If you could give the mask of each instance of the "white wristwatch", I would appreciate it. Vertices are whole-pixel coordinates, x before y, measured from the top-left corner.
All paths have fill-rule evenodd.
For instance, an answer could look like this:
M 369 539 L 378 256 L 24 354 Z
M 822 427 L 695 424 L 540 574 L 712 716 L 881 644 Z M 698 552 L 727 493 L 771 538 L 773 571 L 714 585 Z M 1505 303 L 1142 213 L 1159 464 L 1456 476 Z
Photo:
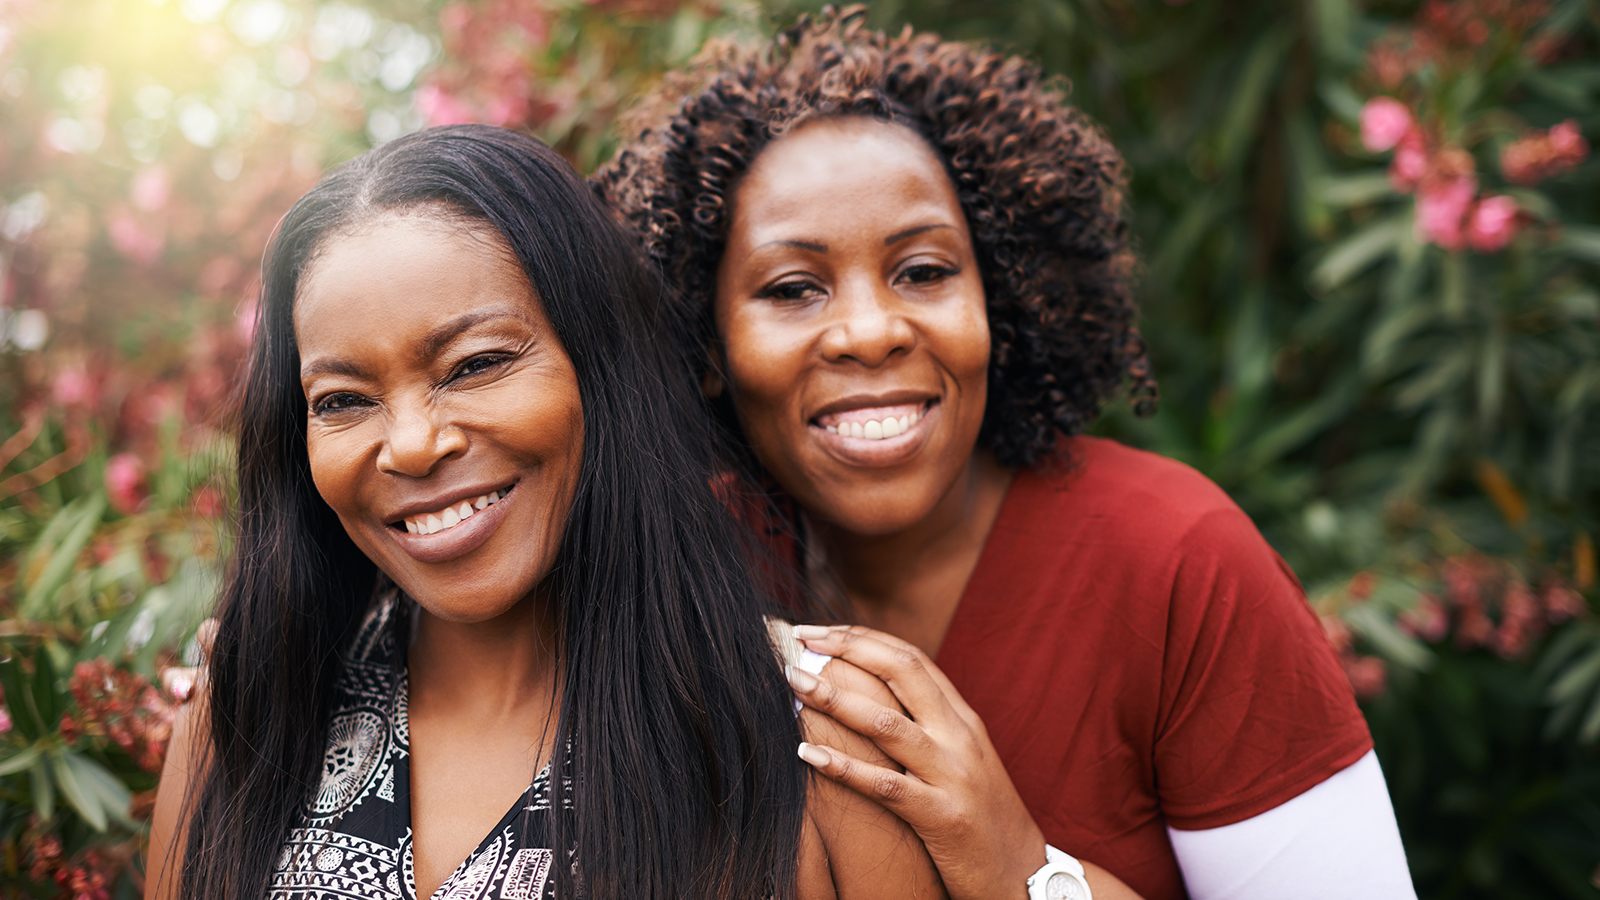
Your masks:
M 1030 900 L 1092 900 L 1092 895 L 1086 880 L 1084 867 L 1077 859 L 1047 844 L 1045 848 L 1047 862 L 1026 881 Z

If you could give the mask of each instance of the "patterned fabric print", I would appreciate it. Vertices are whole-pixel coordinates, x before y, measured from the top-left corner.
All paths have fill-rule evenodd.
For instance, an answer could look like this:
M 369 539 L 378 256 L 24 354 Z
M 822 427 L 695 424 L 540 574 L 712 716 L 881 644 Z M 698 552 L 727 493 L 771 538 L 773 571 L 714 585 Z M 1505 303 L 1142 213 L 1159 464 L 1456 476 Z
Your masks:
M 393 593 L 380 601 L 364 622 L 345 659 L 330 726 L 320 787 L 307 808 L 302 826 L 292 829 L 284 844 L 268 892 L 273 900 L 416 900 L 410 824 L 408 694 L 403 650 L 411 606 Z M 533 845 L 546 830 L 551 807 L 548 766 L 476 849 L 433 895 L 433 900 L 554 900 L 553 851 Z

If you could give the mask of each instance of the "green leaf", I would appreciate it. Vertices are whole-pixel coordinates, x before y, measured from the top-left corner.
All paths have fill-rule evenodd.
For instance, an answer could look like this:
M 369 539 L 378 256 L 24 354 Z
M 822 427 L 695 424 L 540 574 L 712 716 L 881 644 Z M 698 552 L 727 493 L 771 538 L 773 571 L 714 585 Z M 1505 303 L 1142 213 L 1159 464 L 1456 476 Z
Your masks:
M 1555 245 L 1556 250 L 1593 263 L 1600 263 L 1600 227 L 1577 225 L 1566 226 L 1561 238 Z
M 1270 91 L 1277 81 L 1276 76 L 1295 37 L 1293 32 L 1285 28 L 1274 28 L 1262 35 L 1251 49 L 1238 79 L 1231 91 L 1231 99 L 1218 132 L 1217 164 L 1220 169 L 1230 171 L 1240 165 L 1253 141 L 1260 131 L 1260 120 Z
M 40 757 L 42 751 L 36 746 L 30 746 L 0 761 L 0 777 L 11 775 L 28 768 Z
M 1329 206 L 1340 209 L 1366 205 L 1398 196 L 1393 187 L 1385 170 L 1377 170 L 1348 174 L 1329 175 L 1322 178 L 1318 186 L 1321 199 Z
M 55 731 L 60 719 L 60 705 L 57 690 L 57 671 L 48 645 L 41 643 L 36 647 L 33 655 L 34 671 L 31 682 L 31 686 L 35 709 L 45 732 Z
M 69 758 L 78 755 L 69 751 L 53 754 L 49 759 L 51 772 L 66 799 L 87 823 L 97 831 L 105 832 L 107 825 L 107 816 L 98 796 L 87 789 L 80 781 L 75 767 L 69 762 Z
M 47 604 L 72 575 L 79 555 L 90 539 L 99 523 L 106 506 L 106 496 L 96 493 L 77 511 L 76 516 L 60 542 L 50 553 L 49 559 L 37 580 L 31 585 L 18 606 L 19 617 L 37 620 L 49 616 Z
M 1429 648 L 1416 639 L 1401 632 L 1391 620 L 1370 604 L 1361 604 L 1345 610 L 1341 617 L 1352 630 L 1367 639 L 1378 653 L 1389 660 L 1415 670 L 1426 670 L 1432 667 L 1435 657 Z
M 1391 217 L 1377 222 L 1341 241 L 1331 248 L 1311 272 L 1309 279 L 1313 288 L 1324 291 L 1339 287 L 1382 257 L 1394 252 L 1405 236 L 1410 224 L 1409 214 Z
M 99 801 L 100 807 L 114 820 L 130 828 L 139 827 L 128 814 L 132 798 L 126 786 L 101 764 L 89 757 L 81 754 L 69 753 L 64 756 L 68 767 L 72 770 L 79 786 Z
M 55 787 L 46 768 L 46 761 L 42 758 L 36 760 L 29 770 L 32 790 L 33 805 L 41 820 L 48 821 L 52 818 L 55 810 Z
M 1417 376 L 1407 381 L 1395 394 L 1395 404 L 1398 409 L 1409 411 L 1418 409 L 1441 396 L 1459 387 L 1467 377 L 1472 367 L 1472 355 L 1469 347 L 1457 347 L 1455 351 L 1436 361 Z
M 1553 704 L 1563 703 L 1588 693 L 1600 680 L 1600 647 L 1598 647 L 1567 669 L 1551 685 L 1546 693 L 1547 701 Z

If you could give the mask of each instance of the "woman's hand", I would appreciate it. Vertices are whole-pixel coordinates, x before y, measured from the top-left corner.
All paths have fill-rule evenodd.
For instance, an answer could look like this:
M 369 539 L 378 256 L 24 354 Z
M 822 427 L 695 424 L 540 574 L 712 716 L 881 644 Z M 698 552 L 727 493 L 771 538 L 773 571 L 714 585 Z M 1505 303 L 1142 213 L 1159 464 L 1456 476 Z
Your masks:
M 910 716 L 829 682 L 828 678 L 791 668 L 790 682 L 800 701 L 874 742 L 881 751 L 905 768 L 904 773 L 862 761 L 830 747 L 803 744 L 800 756 L 822 774 L 877 802 L 902 818 L 921 837 L 953 900 L 985 898 L 1027 898 L 1026 880 L 1045 863 L 1045 838 L 1022 801 L 988 737 L 984 724 L 938 667 L 919 648 L 890 635 L 860 626 L 796 626 L 794 636 L 815 652 L 845 660 L 882 679 Z M 1096 900 L 1138 896 L 1107 872 L 1085 863 Z
M 209 657 L 214 643 L 218 625 L 217 618 L 207 618 L 198 628 L 195 637 L 200 647 L 202 664 L 195 667 L 170 667 L 163 669 L 159 676 L 165 690 L 180 703 L 187 702 L 193 695 L 195 689 L 206 675 L 205 660 Z

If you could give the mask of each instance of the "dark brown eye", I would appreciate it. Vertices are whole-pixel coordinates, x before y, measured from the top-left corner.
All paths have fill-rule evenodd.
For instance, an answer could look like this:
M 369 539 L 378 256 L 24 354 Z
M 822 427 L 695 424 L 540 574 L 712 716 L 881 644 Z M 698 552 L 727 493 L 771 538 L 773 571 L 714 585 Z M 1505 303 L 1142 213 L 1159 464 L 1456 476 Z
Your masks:
M 510 358 L 503 354 L 490 353 L 488 354 L 480 354 L 469 358 L 459 365 L 450 380 L 472 376 L 487 371 L 505 363 Z
M 758 294 L 759 298 L 785 302 L 792 302 L 806 300 L 820 294 L 821 290 L 813 283 L 803 280 L 789 280 L 776 282 L 762 289 Z
M 313 404 L 312 412 L 319 415 L 342 412 L 363 407 L 371 402 L 366 398 L 354 393 L 341 391 L 332 393 L 320 398 Z
M 951 267 L 926 263 L 920 263 L 907 267 L 901 274 L 901 280 L 910 283 L 917 284 L 934 282 L 951 276 L 957 273 L 957 269 Z

